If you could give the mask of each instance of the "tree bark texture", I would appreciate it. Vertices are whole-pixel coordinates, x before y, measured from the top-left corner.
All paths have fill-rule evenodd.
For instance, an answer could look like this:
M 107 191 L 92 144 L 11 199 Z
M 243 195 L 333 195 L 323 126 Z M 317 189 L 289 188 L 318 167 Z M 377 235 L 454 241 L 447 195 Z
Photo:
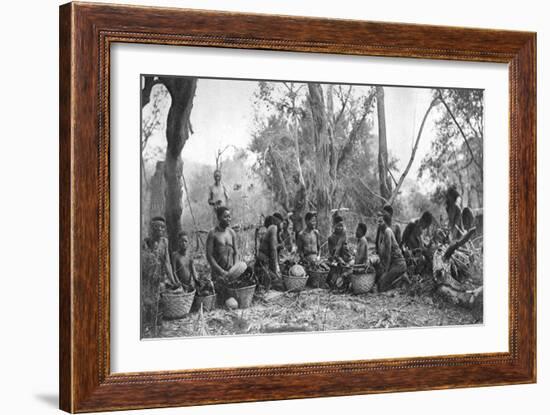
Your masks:
M 318 227 L 323 238 L 328 238 L 330 227 L 329 213 L 331 206 L 330 196 L 331 192 L 330 163 L 331 151 L 328 127 L 322 88 L 320 84 L 312 83 L 308 83 L 309 95 L 309 102 L 312 114 L 315 155 L 315 165 L 317 174 L 316 193 L 316 202 L 318 214 Z
M 378 119 L 378 136 L 379 140 L 378 163 L 380 194 L 384 199 L 389 200 L 392 195 L 392 191 L 391 184 L 388 172 L 388 155 L 386 131 L 384 88 L 377 85 L 376 90 L 377 113 Z
M 166 131 L 167 145 L 164 174 L 166 183 L 165 206 L 165 216 L 169 242 L 171 251 L 176 249 L 177 235 L 182 228 L 181 221 L 183 210 L 183 192 L 182 188 L 183 162 L 181 158 L 181 152 L 191 132 L 190 118 L 196 87 L 196 79 L 188 78 L 171 78 L 163 82 L 170 93 L 172 101 L 167 118 Z

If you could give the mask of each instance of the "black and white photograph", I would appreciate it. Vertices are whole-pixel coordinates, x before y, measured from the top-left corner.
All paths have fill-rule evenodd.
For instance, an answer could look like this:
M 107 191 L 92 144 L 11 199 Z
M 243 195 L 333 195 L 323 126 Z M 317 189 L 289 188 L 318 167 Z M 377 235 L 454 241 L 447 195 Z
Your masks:
M 483 325 L 483 194 L 484 90 L 435 86 L 348 84 L 311 80 L 228 79 L 144 73 L 140 78 L 141 254 L 140 314 L 142 339 L 318 332 L 325 331 Z

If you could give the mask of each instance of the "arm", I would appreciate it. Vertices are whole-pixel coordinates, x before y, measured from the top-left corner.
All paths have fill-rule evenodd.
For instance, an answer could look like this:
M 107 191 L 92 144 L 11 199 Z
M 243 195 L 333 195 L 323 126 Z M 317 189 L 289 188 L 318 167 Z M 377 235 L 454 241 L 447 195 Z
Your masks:
M 375 239 L 374 241 L 375 245 L 375 250 L 376 254 L 380 255 L 379 248 L 379 243 L 380 233 L 380 229 L 378 226 L 377 229 Z
M 217 274 L 225 277 L 227 275 L 227 271 L 220 267 L 213 255 L 214 247 L 214 238 L 212 230 L 208 235 L 207 239 L 206 248 L 206 256 L 207 260 L 215 274 Z
M 406 225 L 406 226 L 401 237 L 401 241 L 400 245 L 402 249 L 404 245 L 406 248 L 410 248 L 410 240 L 409 240 L 411 237 L 411 223 L 410 223 Z
M 318 230 L 315 230 L 316 239 L 317 253 L 317 257 L 319 260 L 321 252 L 320 251 L 321 246 L 320 245 L 320 235 Z
M 228 195 L 225 185 L 224 184 L 223 189 L 225 201 L 225 205 L 228 205 L 229 198 Z
M 269 233 L 269 243 L 270 253 L 269 257 L 270 265 L 270 269 L 275 271 L 278 275 L 280 273 L 279 266 L 278 255 L 277 244 L 278 246 L 277 233 L 277 228 L 275 225 L 271 225 L 268 231 Z
M 384 233 L 384 239 L 385 253 L 384 251 L 385 256 L 383 264 L 384 272 L 388 272 L 391 262 L 391 230 L 387 228 Z
M 164 246 L 164 252 L 163 256 L 164 256 L 163 260 L 167 278 L 169 283 L 174 286 L 176 286 L 180 285 L 178 281 L 175 279 L 171 263 L 171 260 L 170 255 L 168 249 L 168 245 L 167 241 L 165 241 Z
M 414 237 L 418 248 L 422 250 L 423 248 L 424 250 L 424 243 L 422 237 L 422 228 L 421 230 L 420 226 L 417 226 L 415 230 Z
M 300 232 L 297 237 L 296 242 L 297 251 L 300 256 L 303 256 L 303 248 L 302 233 Z
M 237 260 L 238 256 L 237 240 L 235 231 L 232 229 L 230 229 L 231 237 L 232 235 L 233 254 L 233 263 L 235 264 Z
M 358 265 L 366 263 L 366 245 L 364 241 L 360 240 L 357 247 L 357 250 L 355 258 L 355 264 Z
M 197 275 L 193 259 L 190 259 L 189 263 L 190 269 L 191 280 L 195 282 L 195 284 L 198 280 L 198 275 Z
M 402 238 L 400 226 L 397 223 L 395 226 L 395 235 L 394 235 L 397 242 L 399 246 L 401 246 Z
M 208 204 L 212 206 L 214 205 L 213 196 L 213 190 L 211 186 L 209 189 L 209 191 Z
M 333 236 L 332 235 L 328 237 L 327 244 L 329 256 L 330 257 L 334 256 L 336 251 L 335 249 L 335 245 Z
M 173 251 L 171 257 L 172 270 L 175 277 L 179 279 L 177 273 L 179 268 L 177 265 L 177 252 L 175 251 Z

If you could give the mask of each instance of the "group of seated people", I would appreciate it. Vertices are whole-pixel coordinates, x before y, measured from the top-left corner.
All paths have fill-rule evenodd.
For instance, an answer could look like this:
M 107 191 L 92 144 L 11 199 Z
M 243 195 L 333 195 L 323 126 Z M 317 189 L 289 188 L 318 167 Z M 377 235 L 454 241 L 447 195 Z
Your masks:
M 332 217 L 332 232 L 326 242 L 328 250 L 328 260 L 334 264 L 344 266 L 376 265 L 377 274 L 376 283 L 378 291 L 385 291 L 391 288 L 399 277 L 406 273 L 407 268 L 402 249 L 414 250 L 423 248 L 422 233 L 432 222 L 432 215 L 426 211 L 419 219 L 408 224 L 402 235 L 399 226 L 392 223 L 393 211 L 392 206 L 386 205 L 379 213 L 375 241 L 375 249 L 380 261 L 370 261 L 367 237 L 367 225 L 361 221 L 355 229 L 356 249 L 354 254 L 350 248 L 343 218 L 336 212 Z M 265 218 L 264 231 L 260 238 L 256 253 L 255 270 L 260 282 L 275 288 L 282 287 L 281 264 L 281 255 L 283 250 L 289 253 L 296 253 L 303 263 L 313 265 L 321 261 L 322 238 L 317 228 L 317 212 L 305 213 L 303 229 L 297 232 L 291 232 L 292 221 L 279 213 L 275 213 Z M 188 251 L 188 235 L 184 232 L 179 232 L 176 249 L 170 254 L 166 237 L 166 223 L 162 217 L 156 217 L 151 221 L 151 233 L 144 243 L 144 249 L 154 252 L 160 262 L 160 270 L 164 274 L 163 283 L 167 287 L 182 285 L 193 287 L 197 279 L 193 258 Z M 239 256 L 236 234 L 231 225 L 231 213 L 229 207 L 221 206 L 216 209 L 217 225 L 209 232 L 206 243 L 206 258 L 211 268 L 211 278 L 214 283 L 223 280 Z
M 326 242 L 328 250 L 328 259 L 333 265 L 329 279 L 338 277 L 339 273 L 353 265 L 357 267 L 362 265 L 366 267 L 373 262 L 377 272 L 377 291 L 385 291 L 393 287 L 397 279 L 402 276 L 406 277 L 407 266 L 402 250 L 409 252 L 425 248 L 421 233 L 431 225 L 433 217 L 429 212 L 425 212 L 420 218 L 407 224 L 402 236 L 399 226 L 392 223 L 393 215 L 393 208 L 387 204 L 379 213 L 375 241 L 375 250 L 380 261 L 370 261 L 367 237 L 367 226 L 364 222 L 358 223 L 355 231 L 356 245 L 355 253 L 351 252 L 348 242 L 344 220 L 337 211 L 332 217 L 332 232 Z M 317 228 L 317 212 L 307 212 L 304 219 L 305 225 L 301 231 L 294 233 L 295 242 L 289 228 L 290 221 L 277 212 L 266 219 L 264 225 L 267 230 L 262 237 L 257 255 L 256 268 L 257 273 L 261 275 L 268 274 L 271 281 L 280 280 L 280 254 L 282 249 L 297 253 L 303 263 L 313 265 L 321 260 L 321 236 Z

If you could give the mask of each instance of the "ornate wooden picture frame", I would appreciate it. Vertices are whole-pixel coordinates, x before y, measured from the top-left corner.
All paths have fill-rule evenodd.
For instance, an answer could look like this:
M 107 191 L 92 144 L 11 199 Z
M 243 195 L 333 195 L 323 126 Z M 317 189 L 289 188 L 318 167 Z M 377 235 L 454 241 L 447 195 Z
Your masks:
M 536 381 L 536 33 L 355 21 L 97 4 L 71 3 L 60 7 L 60 408 L 69 412 L 83 412 L 329 396 L 527 383 Z M 266 50 L 505 63 L 509 69 L 509 161 L 510 165 L 509 196 L 509 352 L 394 359 L 293 364 L 275 366 L 134 373 L 110 373 L 110 160 L 110 47 L 116 43 L 130 43 Z

